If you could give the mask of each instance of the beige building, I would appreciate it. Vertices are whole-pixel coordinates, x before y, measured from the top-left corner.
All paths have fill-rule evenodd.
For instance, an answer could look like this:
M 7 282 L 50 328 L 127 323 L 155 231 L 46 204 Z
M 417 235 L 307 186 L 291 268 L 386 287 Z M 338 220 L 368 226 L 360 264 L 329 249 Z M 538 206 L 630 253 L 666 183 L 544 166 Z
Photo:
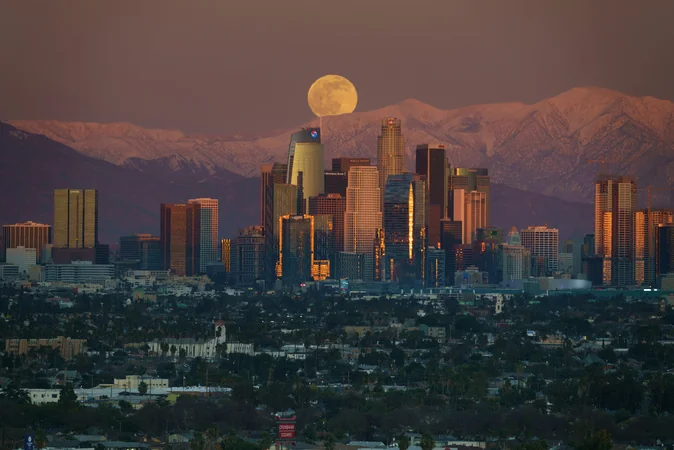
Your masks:
M 37 350 L 42 347 L 59 350 L 60 354 L 66 361 L 71 360 L 79 354 L 87 351 L 87 341 L 83 339 L 73 339 L 61 336 L 49 339 L 5 339 L 5 349 L 6 353 L 17 355 L 26 355 L 32 350 Z
M 82 190 L 76 189 L 55 189 L 54 194 L 54 236 L 53 243 L 55 248 L 94 248 L 98 241 L 98 191 L 91 189 Z

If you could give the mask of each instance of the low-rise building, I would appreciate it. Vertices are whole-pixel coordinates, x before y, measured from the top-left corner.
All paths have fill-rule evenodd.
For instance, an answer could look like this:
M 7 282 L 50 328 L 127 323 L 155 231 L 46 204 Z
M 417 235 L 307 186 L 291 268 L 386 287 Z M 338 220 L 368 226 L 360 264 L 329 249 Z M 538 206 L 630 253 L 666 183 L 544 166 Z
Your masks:
M 61 336 L 48 339 L 5 339 L 5 350 L 7 354 L 22 355 L 26 354 L 32 349 L 38 350 L 43 347 L 59 350 L 60 354 L 66 361 L 71 360 L 80 353 L 85 353 L 87 349 L 87 340 L 83 339 L 73 339 Z

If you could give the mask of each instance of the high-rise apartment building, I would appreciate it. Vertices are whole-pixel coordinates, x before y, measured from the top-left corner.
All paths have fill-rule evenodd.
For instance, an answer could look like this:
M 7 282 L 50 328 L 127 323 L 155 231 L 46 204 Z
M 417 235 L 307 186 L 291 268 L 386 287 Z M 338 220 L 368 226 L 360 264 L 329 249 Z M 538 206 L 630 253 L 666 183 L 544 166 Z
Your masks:
M 292 134 L 289 150 L 287 177 L 287 183 L 297 186 L 300 186 L 299 174 L 302 173 L 301 181 L 302 197 L 305 203 L 304 211 L 307 210 L 306 204 L 309 197 L 318 195 L 324 193 L 324 147 L 321 143 L 320 130 L 317 128 L 313 129 L 304 129 Z
M 314 259 L 314 217 L 309 215 L 297 216 L 286 215 L 279 219 L 280 243 L 278 274 L 285 284 L 292 285 L 297 285 L 312 279 L 312 271 Z
M 520 231 L 521 245 L 530 251 L 532 260 L 537 261 L 534 265 L 535 270 L 532 270 L 532 276 L 550 276 L 558 271 L 559 237 L 559 233 L 558 229 L 550 228 L 547 226 L 530 226 Z
M 380 134 L 377 139 L 377 166 L 379 173 L 379 185 L 381 193 L 381 202 L 382 208 L 385 202 L 384 199 L 386 186 L 389 176 L 401 174 L 405 171 L 405 163 L 404 159 L 405 153 L 405 140 L 401 130 L 401 123 L 400 119 L 394 117 L 390 117 L 382 120 Z
M 2 225 L 2 236 L 1 234 L 2 245 L 0 248 L 0 256 L 3 256 L 7 249 L 20 247 L 31 248 L 36 249 L 37 261 L 42 263 L 43 259 L 42 254 L 44 247 L 52 243 L 51 234 L 51 226 L 27 221 L 29 222 L 20 223 L 9 225 Z
M 380 205 L 380 195 L 378 171 L 375 166 L 355 166 L 350 168 L 346 202 L 344 233 L 344 251 L 365 254 L 365 261 L 364 272 L 367 280 L 373 280 L 374 271 L 372 254 L 374 241 L 377 229 L 382 228 L 382 217 Z
M 178 276 L 194 276 L 200 272 L 201 218 L 201 205 L 197 203 L 188 203 L 186 204 L 160 204 L 160 241 L 163 265 L 163 270 L 170 270 Z
M 452 205 L 452 199 L 453 191 L 461 188 L 465 192 L 469 192 L 476 191 L 484 193 L 485 203 L 485 226 L 490 226 L 490 178 L 488 173 L 488 169 L 482 168 L 454 168 L 450 170 L 449 192 L 448 204 Z
M 416 147 L 416 173 L 425 177 L 426 191 L 426 214 L 427 238 L 428 246 L 439 247 L 440 243 L 440 220 L 446 217 L 447 209 L 447 162 L 444 145 L 439 145 L 423 144 Z
M 671 224 L 674 223 L 674 211 L 665 209 L 652 209 L 650 212 L 650 229 L 649 231 L 648 208 L 635 212 L 635 282 L 638 286 L 644 284 L 653 287 L 656 285 L 656 241 L 659 225 Z
M 98 242 L 98 191 L 91 189 L 82 190 L 74 189 L 55 189 L 54 194 L 54 230 L 53 243 L 55 248 L 94 248 Z
M 636 266 L 635 262 L 636 256 L 636 208 L 637 198 L 635 181 L 631 178 L 620 176 L 601 176 L 595 183 L 595 253 L 603 259 L 603 283 L 619 286 L 626 286 L 635 284 Z
M 218 217 L 219 213 L 218 208 L 218 200 L 209 198 L 197 198 L 188 200 L 188 204 L 199 204 L 201 213 L 200 224 L 200 265 L 199 272 L 203 274 L 206 273 L 206 266 L 211 263 L 217 262 L 219 258 L 218 251 Z

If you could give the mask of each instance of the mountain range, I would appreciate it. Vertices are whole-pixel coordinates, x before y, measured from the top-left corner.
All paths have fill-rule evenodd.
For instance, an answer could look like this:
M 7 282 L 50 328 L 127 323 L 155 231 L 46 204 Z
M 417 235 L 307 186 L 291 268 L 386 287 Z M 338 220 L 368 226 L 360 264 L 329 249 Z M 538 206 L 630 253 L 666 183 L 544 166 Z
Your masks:
M 377 110 L 323 118 L 323 136 L 327 161 L 336 156 L 376 156 L 376 140 L 383 117 L 401 117 L 406 143 L 407 168 L 412 169 L 416 143 L 444 143 L 452 167 L 487 167 L 492 178 L 492 215 L 495 225 L 505 227 L 547 223 L 560 229 L 562 236 L 579 236 L 591 231 L 593 182 L 602 165 L 586 161 L 606 159 L 606 172 L 633 175 L 641 187 L 649 183 L 659 187 L 672 185 L 674 178 L 674 103 L 649 97 L 637 98 L 601 88 L 576 88 L 532 105 L 517 103 L 479 105 L 453 110 L 441 110 L 413 99 Z M 0 206 L 0 223 L 26 219 L 52 222 L 51 190 L 57 187 L 95 187 L 101 191 L 101 234 L 111 242 L 122 234 L 133 232 L 157 232 L 159 202 L 179 202 L 199 195 L 221 199 L 221 233 L 232 236 L 237 227 L 259 223 L 259 168 L 262 163 L 286 160 L 289 134 L 303 126 L 317 126 L 317 121 L 304 123 L 291 130 L 261 134 L 211 136 L 145 128 L 125 123 L 94 123 L 22 120 L 1 124 L 0 159 L 0 189 L 26 193 L 20 205 L 3 195 Z M 671 192 L 661 191 L 654 198 L 654 205 L 669 203 Z

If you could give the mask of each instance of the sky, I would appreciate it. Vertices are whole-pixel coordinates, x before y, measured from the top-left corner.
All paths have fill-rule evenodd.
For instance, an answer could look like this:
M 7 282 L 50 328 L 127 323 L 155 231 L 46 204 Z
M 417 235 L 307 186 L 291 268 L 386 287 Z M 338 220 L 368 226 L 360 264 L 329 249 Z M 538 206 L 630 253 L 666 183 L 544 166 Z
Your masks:
M 143 126 L 212 134 L 282 130 L 313 118 L 305 97 L 313 80 L 329 72 L 343 75 L 354 83 L 359 93 L 358 111 L 366 111 L 414 98 L 442 109 L 475 104 L 512 101 L 532 103 L 577 86 L 599 86 L 634 95 L 674 100 L 674 0 L 283 0 L 58 0 L 0 0 L 0 120 L 37 119 L 97 122 L 129 122 Z

